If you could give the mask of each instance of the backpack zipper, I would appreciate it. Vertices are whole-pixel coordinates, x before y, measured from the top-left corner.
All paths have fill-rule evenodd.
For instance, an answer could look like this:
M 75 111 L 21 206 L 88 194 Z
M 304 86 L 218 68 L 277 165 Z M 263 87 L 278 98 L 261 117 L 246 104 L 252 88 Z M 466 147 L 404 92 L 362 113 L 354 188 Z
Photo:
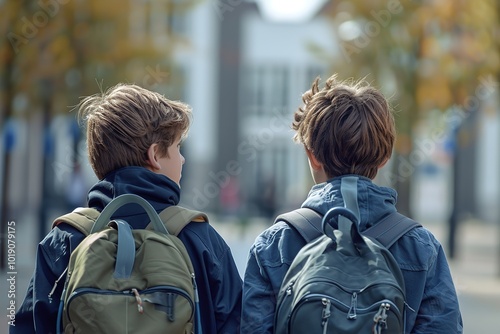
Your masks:
M 392 282 L 386 282 L 382 281 L 382 282 L 373 283 L 366 286 L 360 290 L 359 291 L 358 293 L 361 293 L 370 288 L 379 285 L 388 285 L 393 287 L 397 289 L 402 295 L 406 300 L 406 296 L 405 292 L 401 289 L 399 285 L 395 284 Z
M 348 319 L 352 320 L 356 319 L 357 315 L 356 313 L 357 305 L 357 293 L 353 291 L 351 299 L 351 304 L 350 308 L 348 312 Z
M 386 285 L 391 286 L 397 289 L 404 296 L 406 295 L 405 294 L 398 284 L 396 284 L 392 281 L 380 281 L 375 283 L 371 283 L 360 289 L 357 289 L 349 288 L 338 283 L 327 277 L 316 277 L 316 278 L 306 281 L 301 285 L 304 286 L 312 282 L 318 282 L 329 283 L 329 284 L 337 286 L 347 293 L 358 292 L 356 293 L 361 293 L 365 291 L 365 290 L 374 286 L 381 285 Z
M 331 303 L 330 299 L 326 298 L 322 298 L 322 303 L 324 306 L 322 314 L 322 320 L 323 334 L 327 334 L 328 320 L 331 314 L 330 306 L 331 308 Z
M 294 305 L 292 305 L 293 309 L 297 308 L 299 304 L 303 303 L 304 299 L 308 299 L 318 297 L 325 298 L 332 302 L 332 299 L 335 303 L 344 308 L 348 315 L 348 319 L 356 319 L 358 311 L 360 314 L 368 312 L 375 307 L 379 307 L 378 304 L 374 304 L 367 308 L 358 309 L 357 302 L 358 294 L 361 293 L 370 288 L 379 285 L 388 285 L 393 287 L 403 294 L 404 297 L 405 295 L 398 285 L 391 282 L 379 282 L 370 284 L 359 290 L 350 289 L 342 285 L 325 278 L 319 280 L 316 278 L 307 281 L 302 284 L 303 289 L 311 282 L 318 282 L 327 283 L 337 287 L 347 293 L 351 293 L 351 304 L 350 306 L 334 298 L 323 294 L 306 294 Z M 284 303 L 284 300 L 290 297 L 294 291 L 293 286 L 294 288 L 295 281 L 291 281 L 286 289 L 284 294 L 279 303 L 280 307 L 275 314 L 278 314 Z M 393 311 L 399 319 L 401 316 L 401 312 L 397 306 L 390 300 L 383 300 L 383 302 L 388 303 Z M 288 317 L 288 326 L 292 323 L 293 311 Z M 300 294 L 300 291 L 296 292 Z
M 191 297 L 182 289 L 170 286 L 155 286 L 157 287 L 148 288 L 140 291 L 134 288 L 130 290 L 119 291 L 98 289 L 99 288 L 81 288 L 76 290 L 69 296 L 66 308 L 66 315 L 71 323 L 71 319 L 69 313 L 69 308 L 72 301 L 76 298 L 83 295 L 88 294 L 111 295 L 119 295 L 130 296 L 135 298 L 138 305 L 138 312 L 141 313 L 142 305 L 143 304 L 142 299 L 140 296 L 146 294 L 159 291 L 169 291 L 179 295 L 185 298 L 189 303 L 191 307 L 192 312 L 191 313 L 190 319 L 193 319 L 195 305 Z
M 372 283 L 366 286 L 361 289 L 356 289 L 348 288 L 342 285 L 327 278 L 320 279 L 318 277 L 305 281 L 302 285 L 303 289 L 307 289 L 307 287 L 311 282 L 318 283 L 326 283 L 334 286 L 339 288 L 345 292 L 349 294 L 353 294 L 354 293 L 359 294 L 370 288 L 380 285 L 385 285 L 390 286 L 394 288 L 400 292 L 404 298 L 407 298 L 405 294 L 398 285 L 390 281 L 383 282 Z M 286 291 L 286 295 L 290 296 L 293 292 L 293 286 L 295 282 L 291 282 L 288 287 Z M 296 293 L 300 293 L 300 289 Z
M 326 314 L 331 317 L 331 303 L 337 305 L 342 312 L 348 313 L 350 309 L 349 305 L 347 305 L 339 300 L 323 294 L 309 294 L 302 297 L 295 305 L 292 312 L 288 318 L 288 330 L 291 331 L 295 313 L 304 303 L 314 301 L 321 301 L 323 306 L 322 317 L 323 321 L 322 322 L 323 332 L 328 324 L 324 322 Z M 381 329 L 383 326 L 387 327 L 386 320 L 388 316 L 387 313 L 390 311 L 396 315 L 399 319 L 401 317 L 401 313 L 396 305 L 390 300 L 385 299 L 366 308 L 357 308 L 357 314 L 363 314 L 368 313 L 375 309 L 378 309 L 378 313 L 374 316 L 374 330 L 378 323 Z M 375 321 L 376 317 L 378 321 Z M 377 334 L 379 332 L 373 332 Z
M 373 329 L 374 334 L 381 334 L 382 330 L 387 329 L 387 313 L 390 309 L 391 305 L 389 303 L 385 303 L 383 302 L 380 306 L 378 311 L 375 315 L 373 319 L 374 323 L 375 323 Z

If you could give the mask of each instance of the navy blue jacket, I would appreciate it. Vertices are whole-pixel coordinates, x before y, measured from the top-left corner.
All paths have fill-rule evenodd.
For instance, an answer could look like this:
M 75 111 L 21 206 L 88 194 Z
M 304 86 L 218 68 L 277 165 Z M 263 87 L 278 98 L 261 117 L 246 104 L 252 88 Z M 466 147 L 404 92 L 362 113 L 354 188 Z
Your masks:
M 229 247 L 222 238 L 210 224 L 190 223 L 180 232 L 179 237 L 183 242 L 192 261 L 196 276 L 196 281 L 199 292 L 202 325 L 204 333 L 216 333 L 233 334 L 239 332 L 241 305 L 242 282 Z M 35 269 L 24 301 L 16 315 L 16 327 L 10 326 L 10 333 L 55 333 L 57 310 L 64 282 L 64 278 L 58 285 L 51 301 L 48 296 L 55 282 L 67 266 L 70 254 L 85 236 L 69 225 L 61 224 L 50 231 L 38 246 Z M 122 194 L 134 194 L 142 196 L 159 212 L 169 206 L 178 204 L 180 197 L 180 187 L 167 177 L 152 172 L 142 167 L 126 167 L 111 173 L 91 188 L 88 197 L 89 206 L 100 211 L 114 198 Z M 115 213 L 114 219 L 123 218 L 134 228 L 145 228 L 149 221 L 147 215 L 139 205 L 124 206 Z
M 405 333 L 440 334 L 462 333 L 462 320 L 457 296 L 446 258 L 441 245 L 429 231 L 423 227 L 410 230 L 389 249 L 398 263 L 404 276 L 406 292 L 406 319 Z M 244 279 L 241 333 L 272 333 L 276 304 L 282 280 L 295 257 L 305 242 L 295 229 L 282 222 L 278 222 L 260 234 L 251 247 Z M 396 192 L 392 189 L 375 185 L 371 180 L 360 176 L 351 175 L 332 179 L 331 181 L 314 186 L 302 206 L 310 208 L 324 215 L 332 207 L 345 206 L 354 211 L 360 219 L 359 228 L 361 232 L 396 210 Z M 350 187 L 342 187 L 342 178 L 347 180 Z

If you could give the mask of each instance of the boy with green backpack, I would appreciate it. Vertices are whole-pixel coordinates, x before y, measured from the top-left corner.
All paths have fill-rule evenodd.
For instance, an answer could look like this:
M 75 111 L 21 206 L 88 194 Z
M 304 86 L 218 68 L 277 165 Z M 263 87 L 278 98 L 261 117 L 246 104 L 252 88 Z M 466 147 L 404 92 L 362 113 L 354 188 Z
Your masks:
M 132 328 L 136 321 L 159 319 L 168 323 L 178 322 L 182 315 L 188 314 L 187 324 L 179 326 L 180 332 L 213 333 L 238 333 L 241 305 L 241 280 L 229 247 L 213 227 L 206 222 L 206 214 L 177 208 L 180 198 L 180 183 L 182 167 L 185 161 L 180 151 L 181 143 L 188 131 L 191 119 L 191 108 L 183 103 L 170 100 L 159 94 L 134 85 L 120 84 L 103 93 L 84 98 L 79 105 L 79 117 L 86 122 L 89 161 L 99 180 L 88 192 L 88 208 L 80 208 L 55 220 L 53 228 L 38 246 L 35 270 L 24 301 L 16 315 L 16 326 L 11 328 L 11 333 L 55 333 L 58 325 L 67 332 L 106 332 L 106 328 L 126 328 L 130 332 L 146 332 L 146 327 Z M 183 269 L 173 273 L 174 278 L 168 281 L 162 271 L 183 263 Z M 79 330 L 79 323 L 73 323 L 78 316 L 98 320 L 89 322 Z M 113 306 L 123 296 L 126 317 Z M 105 269 L 99 274 L 100 264 L 113 263 L 112 270 Z M 127 323 L 126 327 L 106 327 L 122 323 Z M 72 298 L 77 294 L 86 298 Z M 149 332 L 161 332 L 155 328 Z M 194 310 L 199 302 L 199 311 Z

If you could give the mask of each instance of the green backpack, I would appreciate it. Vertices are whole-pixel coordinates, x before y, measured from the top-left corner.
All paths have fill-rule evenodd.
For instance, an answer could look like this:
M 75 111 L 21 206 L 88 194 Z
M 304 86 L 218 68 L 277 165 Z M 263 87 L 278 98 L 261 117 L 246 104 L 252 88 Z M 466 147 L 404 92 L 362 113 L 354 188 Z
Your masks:
M 178 233 L 191 221 L 208 222 L 208 218 L 204 213 L 190 210 L 177 206 L 171 206 L 158 214 L 148 202 L 136 195 L 126 194 L 117 197 L 108 204 L 100 214 L 96 209 L 80 208 L 55 220 L 53 226 L 65 223 L 76 228 L 87 236 L 77 247 L 70 256 L 65 285 L 60 304 L 58 318 L 57 333 L 201 333 L 197 293 L 193 265 L 181 240 L 177 238 Z M 151 222 L 148 228 L 133 230 L 124 220 L 118 219 L 110 221 L 110 217 L 121 207 L 133 203 L 141 205 L 147 213 Z

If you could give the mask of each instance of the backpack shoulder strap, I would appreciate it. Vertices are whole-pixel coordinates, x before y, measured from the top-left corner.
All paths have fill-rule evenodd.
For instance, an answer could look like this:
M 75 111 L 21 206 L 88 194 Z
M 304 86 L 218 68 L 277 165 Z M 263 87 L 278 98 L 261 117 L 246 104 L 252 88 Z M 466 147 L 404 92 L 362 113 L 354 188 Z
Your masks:
M 204 212 L 188 209 L 180 206 L 175 205 L 168 207 L 159 213 L 159 216 L 169 232 L 174 235 L 177 236 L 185 226 L 191 222 L 209 222 L 208 216 Z
M 308 208 L 300 208 L 280 215 L 276 218 L 275 223 L 279 221 L 283 221 L 297 230 L 297 231 L 307 243 L 317 238 L 323 234 L 322 230 L 321 232 L 322 216 L 314 210 Z
M 93 225 L 98 216 L 99 216 L 100 212 L 95 209 L 91 208 L 86 208 L 80 207 L 75 209 L 71 212 L 59 217 L 54 220 L 52 224 L 52 228 L 53 228 L 63 223 L 67 224 L 75 228 L 86 236 L 89 235 Z
M 385 247 L 389 248 L 401 237 L 406 233 L 412 229 L 417 227 L 421 227 L 421 224 L 397 212 L 393 212 L 381 221 L 375 225 L 366 230 L 362 233 L 363 235 L 375 238 L 379 242 Z
M 385 247 L 389 248 L 401 237 L 412 229 L 423 225 L 397 212 L 390 214 L 384 219 L 377 224 L 366 230 L 361 234 L 374 238 Z M 307 243 L 324 234 L 321 230 L 322 216 L 314 210 L 307 208 L 302 208 L 280 215 L 276 218 L 275 222 L 284 221 L 297 230 L 297 231 Z
M 159 215 L 170 233 L 177 236 L 186 225 L 192 221 L 195 222 L 208 222 L 208 217 L 205 213 L 178 206 L 170 206 L 162 211 Z M 90 234 L 92 227 L 100 212 L 95 209 L 89 208 L 76 208 L 73 212 L 66 214 L 55 219 L 52 225 L 52 229 L 62 223 L 65 223 L 75 228 L 85 235 Z

